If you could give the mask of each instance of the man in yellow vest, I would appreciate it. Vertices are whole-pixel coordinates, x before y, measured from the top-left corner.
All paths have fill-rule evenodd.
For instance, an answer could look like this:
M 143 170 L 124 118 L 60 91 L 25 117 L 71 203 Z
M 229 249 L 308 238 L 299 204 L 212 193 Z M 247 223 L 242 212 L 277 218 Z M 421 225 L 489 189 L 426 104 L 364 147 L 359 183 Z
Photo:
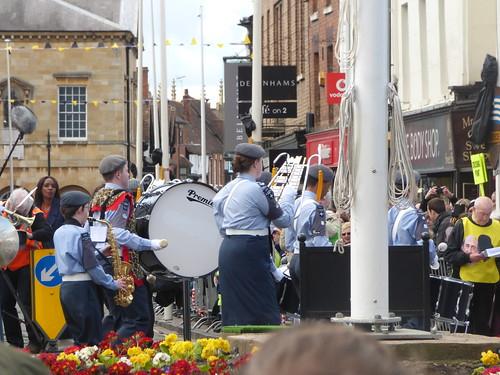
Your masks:
M 448 247 L 445 253 L 445 260 L 454 266 L 453 276 L 470 282 L 474 283 L 473 297 L 470 306 L 470 312 L 471 332 L 475 334 L 490 335 L 489 321 L 495 292 L 495 286 L 500 277 L 495 258 L 486 258 L 482 252 L 488 248 L 500 247 L 500 222 L 489 219 L 494 208 L 493 203 L 489 197 L 480 197 L 475 200 L 472 214 L 457 221 L 448 241 Z M 472 249 L 477 246 L 477 252 Z M 473 242 L 471 236 L 476 237 Z

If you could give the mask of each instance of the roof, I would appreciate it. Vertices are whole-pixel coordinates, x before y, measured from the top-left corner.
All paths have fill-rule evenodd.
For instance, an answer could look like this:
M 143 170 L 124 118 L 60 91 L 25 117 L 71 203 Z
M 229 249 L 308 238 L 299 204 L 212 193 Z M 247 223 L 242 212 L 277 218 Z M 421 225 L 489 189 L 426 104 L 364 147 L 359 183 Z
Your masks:
M 8 0 L 3 0 L 0 15 L 0 31 L 83 31 L 87 32 L 110 31 L 129 31 L 137 36 L 138 0 Z

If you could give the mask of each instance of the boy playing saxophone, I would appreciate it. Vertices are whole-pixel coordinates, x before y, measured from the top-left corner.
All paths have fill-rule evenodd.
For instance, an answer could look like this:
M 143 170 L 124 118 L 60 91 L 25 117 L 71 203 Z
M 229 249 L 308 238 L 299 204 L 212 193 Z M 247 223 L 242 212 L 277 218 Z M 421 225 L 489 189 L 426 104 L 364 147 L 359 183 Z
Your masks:
M 68 329 L 75 345 L 80 346 L 85 344 L 90 346 L 97 345 L 103 340 L 102 325 L 99 304 L 94 283 L 112 290 L 124 290 L 127 282 L 122 278 L 115 281 L 112 276 L 105 273 L 95 257 L 95 248 L 92 243 L 88 232 L 84 227 L 88 217 L 90 196 L 79 191 L 70 191 L 61 196 L 61 211 L 65 219 L 64 224 L 54 233 L 54 239 L 56 263 L 63 282 L 60 289 L 60 299 Z

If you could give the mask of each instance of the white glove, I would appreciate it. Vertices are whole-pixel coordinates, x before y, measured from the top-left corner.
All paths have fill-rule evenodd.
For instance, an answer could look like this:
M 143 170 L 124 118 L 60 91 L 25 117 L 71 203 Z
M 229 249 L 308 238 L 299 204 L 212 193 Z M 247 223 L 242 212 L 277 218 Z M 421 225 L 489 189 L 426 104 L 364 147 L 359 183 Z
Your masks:
M 0 213 L 2 213 L 3 212 L 5 207 L 4 208 L 4 204 L 0 201 Z
M 297 189 L 289 184 L 283 189 L 282 196 L 282 198 L 287 197 L 295 198 L 295 197 L 297 193 Z
M 168 243 L 166 239 L 154 239 L 152 240 L 151 241 L 151 250 L 156 251 L 160 250 L 167 247 L 168 245 Z

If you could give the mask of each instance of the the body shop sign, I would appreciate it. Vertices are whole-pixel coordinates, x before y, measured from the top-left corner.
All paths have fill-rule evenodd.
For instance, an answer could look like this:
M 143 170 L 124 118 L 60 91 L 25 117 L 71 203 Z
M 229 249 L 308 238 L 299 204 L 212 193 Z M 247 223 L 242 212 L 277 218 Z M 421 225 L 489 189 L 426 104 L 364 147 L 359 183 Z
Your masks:
M 421 172 L 432 172 L 453 170 L 454 166 L 453 159 L 453 148 L 451 138 L 451 132 L 448 125 L 448 113 L 433 117 L 411 121 L 406 121 L 406 139 L 410 157 L 413 167 Z

